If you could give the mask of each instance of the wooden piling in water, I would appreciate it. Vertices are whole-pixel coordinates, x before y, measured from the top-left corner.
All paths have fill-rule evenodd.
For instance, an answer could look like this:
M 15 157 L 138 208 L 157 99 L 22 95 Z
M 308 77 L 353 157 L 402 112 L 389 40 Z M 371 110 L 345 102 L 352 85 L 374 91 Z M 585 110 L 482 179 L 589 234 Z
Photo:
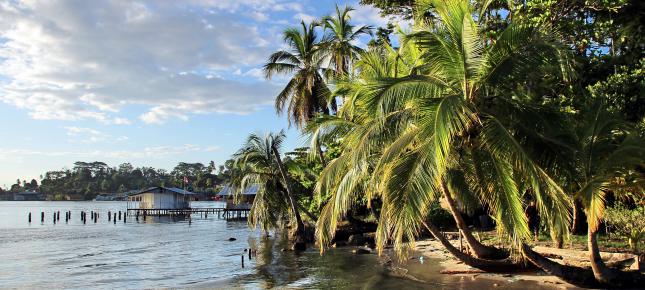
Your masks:
M 242 254 L 241 257 L 241 265 L 243 269 L 244 267 L 244 254 Z
M 53 216 L 53 223 L 56 224 L 56 214 L 54 211 Z
M 115 211 L 113 218 L 113 223 L 116 224 L 117 218 L 117 214 Z
M 41 223 L 45 222 L 44 221 L 44 212 L 41 212 Z
M 28 222 L 31 223 L 31 212 L 29 212 L 28 217 Z
M 118 219 L 121 220 L 121 211 L 119 211 L 118 214 Z
M 249 247 L 248 252 L 248 260 L 251 261 L 252 257 L 252 251 Z

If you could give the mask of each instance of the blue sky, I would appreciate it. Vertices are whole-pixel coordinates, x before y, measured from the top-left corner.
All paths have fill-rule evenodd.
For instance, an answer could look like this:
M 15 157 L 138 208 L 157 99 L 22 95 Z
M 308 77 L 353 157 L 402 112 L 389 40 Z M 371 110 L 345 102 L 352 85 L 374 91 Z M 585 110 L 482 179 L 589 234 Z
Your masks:
M 284 83 L 285 76 L 268 81 L 263 79 L 259 68 L 270 53 L 284 47 L 280 33 L 285 28 L 332 12 L 337 1 L 225 0 L 155 1 L 0 1 L 0 127 L 0 186 L 8 187 L 18 178 L 30 180 L 49 170 L 71 167 L 74 161 L 103 161 L 115 166 L 122 162 L 171 169 L 180 161 L 222 164 L 241 144 L 249 132 L 277 131 L 288 127 L 286 117 L 276 117 L 272 104 L 273 98 Z M 355 1 L 338 1 L 340 5 L 349 4 L 357 9 L 352 15 L 355 24 L 379 26 L 386 23 L 372 7 L 358 5 Z M 287 149 L 305 145 L 305 141 L 293 127 L 288 132 Z

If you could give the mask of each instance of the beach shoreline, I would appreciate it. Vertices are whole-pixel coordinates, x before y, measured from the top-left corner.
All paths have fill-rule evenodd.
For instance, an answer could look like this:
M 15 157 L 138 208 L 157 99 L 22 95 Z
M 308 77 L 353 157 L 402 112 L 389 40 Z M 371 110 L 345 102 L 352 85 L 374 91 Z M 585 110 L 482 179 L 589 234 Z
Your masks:
M 519 273 L 488 273 L 469 266 L 453 257 L 437 240 L 431 239 L 416 241 L 415 247 L 408 259 L 403 262 L 397 262 L 392 250 L 388 249 L 381 259 L 381 263 L 389 270 L 392 275 L 424 283 L 429 283 L 433 281 L 433 277 L 442 276 L 449 276 L 465 283 L 476 281 L 486 288 L 499 287 L 505 289 L 529 286 L 533 289 L 584 289 L 566 282 L 555 276 L 550 275 L 538 270 Z M 459 240 L 450 240 L 454 245 L 458 247 Z

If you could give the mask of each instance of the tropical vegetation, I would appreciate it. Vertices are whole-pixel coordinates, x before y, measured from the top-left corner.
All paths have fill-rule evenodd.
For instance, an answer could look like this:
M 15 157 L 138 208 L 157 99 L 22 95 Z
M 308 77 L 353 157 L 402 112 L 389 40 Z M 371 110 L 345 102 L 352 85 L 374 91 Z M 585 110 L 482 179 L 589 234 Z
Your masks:
M 100 194 L 119 193 L 147 188 L 153 186 L 161 186 L 186 188 L 192 191 L 215 194 L 219 186 L 229 183 L 231 170 L 233 166 L 233 159 L 218 167 L 211 161 L 206 165 L 199 163 L 192 163 L 180 162 L 170 171 L 146 166 L 136 167 L 129 163 L 124 163 L 114 167 L 100 161 L 90 162 L 77 161 L 71 169 L 66 168 L 49 171 L 40 176 L 40 183 L 33 178 L 31 182 L 18 180 L 7 190 L 12 193 L 26 191 L 39 191 L 51 199 L 64 199 L 66 195 L 81 199 L 90 200 Z
M 284 39 L 290 49 L 271 54 L 264 68 L 268 79 L 279 73 L 291 77 L 276 99 L 277 112 L 288 111 L 289 120 L 311 141 L 310 148 L 282 154 L 283 133 L 252 134 L 236 155 L 231 182 L 239 192 L 250 186 L 259 185 L 262 190 L 254 202 L 250 224 L 267 230 L 290 228 L 296 244 L 309 240 L 310 228 L 315 227 L 315 242 L 322 253 L 333 244 L 343 223 L 360 220 L 376 222 L 375 245 L 380 254 L 391 244 L 400 258 L 405 258 L 415 241 L 430 233 L 456 258 L 473 267 L 488 271 L 515 271 L 533 266 L 580 286 L 607 287 L 628 286 L 645 281 L 642 274 L 622 271 L 602 262 L 597 236 L 626 220 L 644 217 L 642 211 L 634 210 L 628 214 L 613 208 L 619 203 L 631 209 L 642 208 L 645 198 L 645 111 L 642 32 L 641 1 L 630 0 L 612 1 L 487 1 L 443 0 L 392 1 L 364 0 L 392 19 L 404 21 L 408 25 L 380 27 L 365 48 L 356 45 L 357 40 L 374 34 L 372 27 L 351 25 L 351 8 L 336 7 L 335 14 L 284 31 Z M 561 247 L 575 235 L 585 234 L 591 269 L 559 264 L 532 250 L 535 232 L 548 234 L 556 247 Z M 489 216 L 507 248 L 484 243 L 476 237 L 468 223 L 475 212 Z M 442 204 L 469 248 L 466 253 L 453 246 L 438 226 L 437 204 Z M 620 233 L 637 242 L 643 233 L 633 229 Z

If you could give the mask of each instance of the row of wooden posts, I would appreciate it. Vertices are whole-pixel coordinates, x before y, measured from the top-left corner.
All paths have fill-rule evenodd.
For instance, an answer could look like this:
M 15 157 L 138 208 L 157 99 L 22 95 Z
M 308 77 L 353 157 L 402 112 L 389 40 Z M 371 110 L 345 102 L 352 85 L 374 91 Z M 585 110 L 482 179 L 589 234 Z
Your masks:
M 257 250 L 249 248 L 250 249 L 244 249 L 244 252 L 248 254 L 248 260 L 251 261 L 253 256 L 256 256 L 257 258 Z M 241 254 L 241 267 L 244 268 L 245 266 L 244 262 L 245 258 L 245 254 Z
M 122 219 L 125 224 L 127 220 L 127 215 L 123 211 L 114 212 L 108 211 L 107 214 L 108 218 L 108 222 L 113 221 L 115 225 L 118 219 L 120 222 Z M 97 223 L 100 215 L 98 211 L 90 211 L 89 213 L 91 222 Z M 84 211 L 80 211 L 80 219 L 85 225 L 87 222 L 88 212 Z M 54 211 L 52 220 L 54 224 L 60 221 L 60 211 Z M 65 211 L 65 223 L 69 222 L 72 218 L 72 211 Z M 41 212 L 41 223 L 45 223 L 45 212 Z M 28 222 L 31 223 L 32 221 L 32 214 L 30 211 L 28 214 Z M 138 222 L 138 213 L 136 218 Z M 144 219 L 145 221 L 145 214 Z
M 211 212 L 217 212 L 218 218 L 233 219 L 239 219 L 248 218 L 248 210 L 234 210 L 218 209 Z M 126 223 L 128 214 L 124 211 L 107 212 L 108 221 L 116 224 L 117 220 Z M 154 215 L 154 213 L 148 213 L 148 210 L 135 210 L 133 215 L 138 222 L 141 214 L 145 222 L 148 215 Z M 191 214 L 199 212 L 202 217 L 208 218 L 208 211 L 186 211 L 185 213 L 188 217 L 189 224 L 193 223 L 192 222 Z M 96 223 L 98 222 L 100 215 L 98 211 L 89 211 L 90 220 Z M 88 212 L 84 211 L 80 211 L 80 218 L 84 225 L 87 223 Z M 52 221 L 55 224 L 60 221 L 60 210 L 53 213 Z M 72 218 L 72 211 L 65 211 L 65 223 L 69 222 Z M 180 215 L 184 213 L 180 211 L 169 211 L 163 215 L 169 215 L 171 216 L 175 214 Z M 41 212 L 41 223 L 45 223 L 45 212 Z M 28 212 L 28 222 L 32 223 L 32 213 Z M 158 216 L 162 215 L 160 211 Z

